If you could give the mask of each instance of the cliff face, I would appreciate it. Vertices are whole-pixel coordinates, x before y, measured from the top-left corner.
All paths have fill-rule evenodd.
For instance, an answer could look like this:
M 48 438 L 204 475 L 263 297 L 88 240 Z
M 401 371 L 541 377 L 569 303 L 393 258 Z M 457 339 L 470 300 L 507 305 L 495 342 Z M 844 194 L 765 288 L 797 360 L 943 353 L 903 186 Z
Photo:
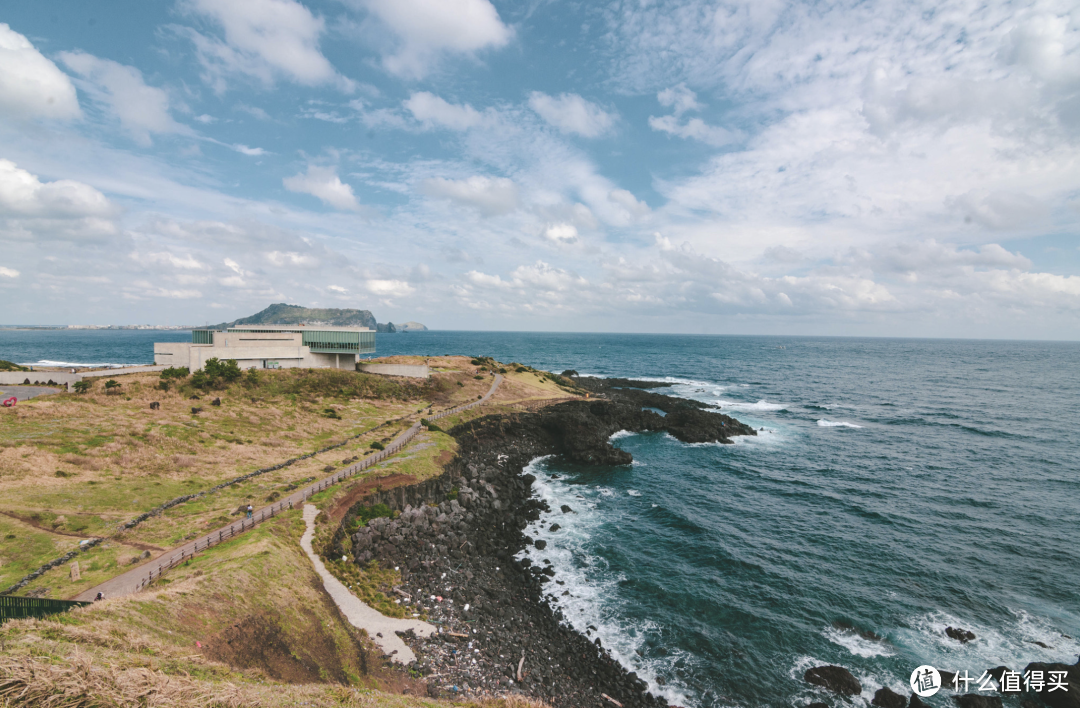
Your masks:
M 308 308 L 280 303 L 271 305 L 262 311 L 254 315 L 214 326 L 213 329 L 222 329 L 238 325 L 297 325 L 301 324 L 314 325 L 355 327 L 365 327 L 375 330 L 377 326 L 376 320 L 369 310 L 326 308 Z

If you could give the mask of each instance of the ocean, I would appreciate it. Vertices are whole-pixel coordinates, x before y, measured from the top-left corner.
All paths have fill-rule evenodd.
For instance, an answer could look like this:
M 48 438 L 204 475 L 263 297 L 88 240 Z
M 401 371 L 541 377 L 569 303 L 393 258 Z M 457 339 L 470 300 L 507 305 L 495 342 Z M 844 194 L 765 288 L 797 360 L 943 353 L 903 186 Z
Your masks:
M 1020 671 L 1030 661 L 1076 662 L 1080 644 L 1080 344 L 1058 342 L 526 333 L 430 332 L 378 336 L 378 354 L 484 354 L 558 372 L 572 368 L 584 375 L 635 377 L 672 382 L 668 393 L 713 404 L 761 432 L 730 445 L 685 445 L 665 434 L 617 434 L 614 443 L 634 455 L 634 465 L 591 469 L 542 458 L 531 465 L 536 490 L 554 509 L 528 532 L 549 542 L 544 551 L 529 550 L 534 561 L 550 560 L 558 570 L 552 600 L 579 630 L 588 632 L 673 703 L 686 706 L 798 706 L 829 697 L 801 680 L 807 667 L 824 664 L 847 666 L 861 681 L 865 703 L 881 685 L 909 695 L 908 676 L 921 663 L 977 675 L 1001 664 Z M 148 363 L 154 340 L 187 338 L 186 332 L 32 332 L 0 330 L 0 360 L 82 363 Z M 978 639 L 963 646 L 943 634 L 948 624 L 972 630 Z M 926 702 L 950 706 L 943 692 Z

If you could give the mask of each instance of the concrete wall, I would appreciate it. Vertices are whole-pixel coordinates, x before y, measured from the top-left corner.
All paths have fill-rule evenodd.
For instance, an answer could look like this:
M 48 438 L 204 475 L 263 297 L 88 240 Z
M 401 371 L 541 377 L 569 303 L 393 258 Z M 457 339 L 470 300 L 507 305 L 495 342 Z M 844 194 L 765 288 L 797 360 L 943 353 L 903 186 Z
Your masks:
M 44 384 L 51 379 L 58 384 L 67 386 L 82 379 L 82 375 L 53 371 L 36 371 L 28 372 L 0 372 L 0 384 L 11 385 L 21 385 L 28 378 L 32 386 L 36 382 Z
M 86 371 L 73 374 L 67 371 L 0 372 L 0 384 L 11 385 L 21 385 L 27 378 L 33 385 L 36 381 L 45 385 L 50 379 L 57 384 L 67 386 L 70 391 L 70 386 L 76 382 L 88 378 L 116 377 L 129 374 L 161 371 L 165 366 L 135 366 L 118 369 L 112 369 L 96 371 Z
M 358 366 L 361 371 L 368 373 L 397 376 L 423 378 L 427 378 L 431 375 L 428 365 L 415 365 L 393 364 L 371 363 L 360 362 Z
M 312 353 L 309 347 L 300 345 L 301 334 L 265 335 L 250 333 L 215 333 L 215 345 L 202 345 L 187 343 L 154 343 L 155 364 L 163 366 L 186 367 L 192 372 L 202 368 L 207 360 L 214 357 L 223 360 L 234 359 L 241 369 L 284 368 L 339 368 L 353 371 L 358 357 L 352 353 L 340 354 Z M 267 341 L 257 341 L 255 337 L 264 337 Z M 242 341 L 240 337 L 249 337 L 248 341 Z

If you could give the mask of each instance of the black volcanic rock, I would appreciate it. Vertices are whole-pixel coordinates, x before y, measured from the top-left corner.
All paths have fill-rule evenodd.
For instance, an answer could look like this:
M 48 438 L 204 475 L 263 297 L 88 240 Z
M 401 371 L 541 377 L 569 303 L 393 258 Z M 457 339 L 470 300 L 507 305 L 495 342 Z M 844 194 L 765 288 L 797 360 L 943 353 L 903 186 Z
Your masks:
M 807 670 L 804 675 L 804 679 L 809 683 L 823 687 L 835 693 L 851 696 L 860 694 L 862 689 L 860 682 L 845 668 L 832 665 L 815 667 Z
M 1003 704 L 1001 698 L 997 696 L 980 695 L 975 693 L 965 693 L 967 694 L 955 695 L 952 698 L 960 708 L 1003 708 Z
M 883 687 L 877 690 L 871 702 L 873 706 L 878 706 L 882 708 L 905 708 L 907 704 L 907 699 L 903 696 L 893 691 L 887 687 Z
M 1025 695 L 1029 697 L 1036 697 L 1052 708 L 1080 708 L 1080 663 L 1069 665 L 1061 663 L 1043 663 L 1035 662 L 1027 665 L 1022 673 L 1027 676 L 1031 671 L 1042 671 L 1046 685 L 1041 692 L 1030 691 Z M 1067 690 L 1057 689 L 1050 692 L 1050 674 L 1052 672 L 1065 672 Z
M 950 626 L 946 628 L 945 632 L 947 636 L 962 643 L 966 643 L 976 639 L 976 635 L 968 630 L 965 630 L 961 628 L 954 628 Z

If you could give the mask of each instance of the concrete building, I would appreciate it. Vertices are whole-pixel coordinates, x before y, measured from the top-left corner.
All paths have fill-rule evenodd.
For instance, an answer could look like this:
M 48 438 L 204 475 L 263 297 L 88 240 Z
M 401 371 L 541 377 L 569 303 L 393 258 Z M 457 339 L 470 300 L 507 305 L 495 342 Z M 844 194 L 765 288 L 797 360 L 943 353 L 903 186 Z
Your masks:
M 202 368 L 207 359 L 236 360 L 241 369 L 312 368 L 336 368 L 354 370 L 360 354 L 375 353 L 375 331 L 366 328 L 350 327 L 243 325 L 222 331 L 208 330 L 192 330 L 192 343 L 154 343 L 154 365 L 186 367 L 193 372 Z

